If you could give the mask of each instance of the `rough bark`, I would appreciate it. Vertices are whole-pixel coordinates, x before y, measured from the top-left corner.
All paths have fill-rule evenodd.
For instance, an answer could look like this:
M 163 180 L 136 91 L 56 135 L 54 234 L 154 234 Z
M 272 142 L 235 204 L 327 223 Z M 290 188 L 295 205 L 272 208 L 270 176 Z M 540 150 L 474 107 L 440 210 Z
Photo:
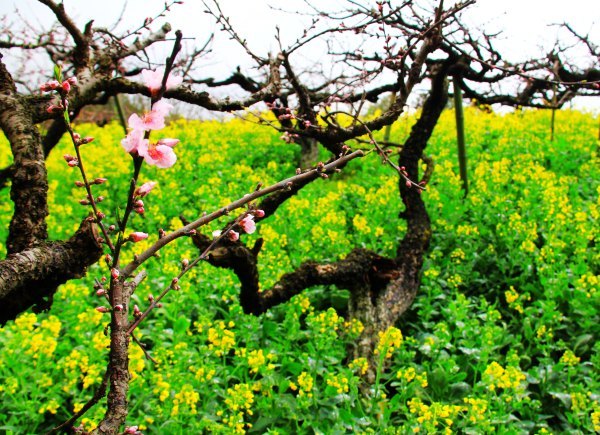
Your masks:
M 13 80 L 2 62 L 0 62 L 0 126 L 10 143 L 14 161 L 12 173 L 11 198 L 14 204 L 14 212 L 9 228 L 9 233 L 6 244 L 8 253 L 14 253 L 29 249 L 45 241 L 47 237 L 47 230 L 45 218 L 48 214 L 47 199 L 48 186 L 44 152 L 40 135 L 32 119 L 31 112 L 18 94 Z
M 319 155 L 319 150 L 318 143 L 315 139 L 307 137 L 301 137 L 299 140 L 299 144 L 301 148 L 301 151 L 299 163 L 299 167 L 302 169 L 306 169 L 312 167 L 318 161 Z
M 128 402 L 127 397 L 130 375 L 128 370 L 129 324 L 128 317 L 130 298 L 133 288 L 131 284 L 126 284 L 118 280 L 111 282 L 111 291 L 109 292 L 110 304 L 113 308 L 111 313 L 110 340 L 111 344 L 109 358 L 109 392 L 107 398 L 107 408 L 104 418 L 92 434 L 117 434 L 124 423 L 128 413 Z M 119 305 L 120 309 L 113 309 Z
M 41 310 L 49 308 L 57 287 L 71 279 L 83 277 L 88 266 L 97 262 L 102 254 L 102 247 L 97 241 L 97 235 L 93 228 L 93 224 L 86 220 L 69 240 L 62 242 L 50 242 L 16 253 L 8 255 L 6 259 L 0 262 L 0 325 L 13 319 L 20 313 L 35 305 L 34 309 Z

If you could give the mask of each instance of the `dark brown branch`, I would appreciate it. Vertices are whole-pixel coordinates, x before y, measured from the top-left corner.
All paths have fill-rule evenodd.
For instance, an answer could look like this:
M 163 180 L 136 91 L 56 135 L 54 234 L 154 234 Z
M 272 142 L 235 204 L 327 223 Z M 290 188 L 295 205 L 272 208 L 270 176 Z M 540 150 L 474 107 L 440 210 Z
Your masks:
M 8 256 L 5 260 L 0 261 L 0 324 L 13 319 L 20 313 L 35 304 L 38 310 L 48 309 L 57 287 L 71 279 L 79 278 L 85 275 L 87 267 L 97 262 L 102 254 L 102 247 L 97 241 L 97 235 L 91 223 L 86 219 L 75 234 L 68 241 L 46 243 Z
M 44 241 L 47 237 L 46 216 L 48 215 L 47 198 L 48 187 L 44 153 L 39 133 L 33 122 L 31 113 L 17 92 L 11 76 L 2 62 L 0 62 L 0 127 L 4 132 L 11 146 L 13 161 L 11 199 L 14 204 L 14 211 L 10 226 L 6 245 L 8 254 L 28 249 Z

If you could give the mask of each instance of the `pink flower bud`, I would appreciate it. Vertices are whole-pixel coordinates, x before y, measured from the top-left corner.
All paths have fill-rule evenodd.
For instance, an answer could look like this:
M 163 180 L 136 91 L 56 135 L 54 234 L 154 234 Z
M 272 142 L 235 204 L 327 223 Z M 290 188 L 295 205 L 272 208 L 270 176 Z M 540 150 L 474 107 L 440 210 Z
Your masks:
M 109 231 L 114 231 L 116 228 L 116 226 L 114 225 L 110 225 L 108 228 Z
M 239 240 L 239 233 L 235 231 L 231 230 L 228 234 L 229 239 L 234 242 L 238 240 Z
M 130 435 L 135 435 L 138 431 L 138 426 L 131 426 L 126 428 L 124 433 Z
M 96 138 L 89 136 L 82 139 L 81 140 L 81 144 L 85 144 L 90 143 Z
M 172 280 L 172 284 L 174 285 L 178 283 L 179 279 L 176 277 L 175 276 Z
M 157 184 L 156 182 L 152 181 L 145 183 L 136 190 L 136 195 L 143 197 L 147 195 Z
M 148 238 L 148 234 L 143 232 L 134 232 L 129 235 L 129 240 L 134 242 L 135 243 L 136 243 L 147 238 Z
M 182 267 L 183 268 L 187 268 L 189 265 L 189 260 L 187 259 L 183 259 L 181 263 Z
M 78 143 L 80 142 L 81 138 L 80 134 L 76 133 L 73 133 L 73 140 Z
M 406 187 L 409 187 L 410 188 L 412 184 L 411 181 L 407 180 L 406 181 Z
M 173 147 L 179 143 L 180 141 L 179 139 L 169 138 L 162 138 L 164 139 L 160 139 L 157 143 L 157 145 L 164 145 L 172 148 Z
M 259 209 L 255 210 L 254 214 L 257 218 L 261 218 L 265 216 L 265 212 L 262 210 Z
M 105 200 L 105 197 L 103 196 L 99 196 L 96 198 L 96 202 L 99 203 Z
M 76 181 L 74 182 L 77 187 L 84 187 L 85 185 L 85 183 L 81 181 Z
M 98 306 L 100 307 L 96 307 L 95 310 L 101 313 L 107 313 L 111 310 L 103 306 Z
M 76 159 L 72 160 L 67 162 L 69 163 L 67 163 L 69 167 L 77 167 L 79 164 L 78 160 Z
M 221 230 L 216 230 L 212 232 L 212 234 L 213 238 L 217 238 L 221 236 L 222 233 Z
M 119 270 L 115 268 L 111 269 L 111 274 L 112 278 L 116 280 L 117 279 L 119 278 L 120 274 Z
M 104 283 L 107 281 L 107 278 L 103 276 L 101 279 L 101 282 Z
M 155 301 L 154 300 L 154 296 L 151 294 L 148 295 L 148 300 L 151 302 Z
M 93 182 L 93 184 L 97 184 L 97 185 L 105 183 L 107 180 L 107 178 L 96 178 Z
M 64 81 L 61 86 L 63 91 L 68 94 L 71 89 L 71 83 L 68 82 L 70 81 Z
M 60 83 L 58 81 L 54 80 L 51 81 L 46 83 L 45 83 L 40 86 L 40 90 L 44 92 L 48 92 L 57 89 L 59 86 L 60 88 Z
M 99 211 L 96 216 L 97 216 L 98 220 L 101 220 L 105 218 L 106 217 L 105 213 Z
M 247 233 L 250 234 L 254 233 L 256 229 L 256 225 L 254 221 L 254 216 L 250 214 L 246 216 L 239 222 L 240 227 Z
M 123 310 L 123 306 L 122 304 L 118 304 L 114 306 L 114 310 L 117 311 L 121 311 Z
M 67 162 L 69 162 L 77 159 L 76 158 L 76 157 L 72 155 L 68 154 L 64 154 L 66 155 L 63 155 L 63 159 Z
M 83 199 L 78 202 L 82 205 L 90 205 L 90 201 L 86 199 Z
M 106 290 L 101 288 L 96 291 L 96 295 L 100 297 L 100 296 L 104 296 L 106 294 Z
M 134 213 L 135 212 L 139 214 L 142 215 L 146 212 L 145 211 L 144 207 L 135 207 L 134 209 Z
M 108 263 L 112 262 L 113 258 L 109 255 L 111 254 L 106 254 L 105 257 L 105 261 Z
M 138 317 L 142 314 L 140 309 L 139 309 L 138 305 L 134 305 L 133 312 L 134 317 Z
M 62 112 L 64 109 L 65 108 L 61 105 L 57 105 L 53 104 L 46 109 L 47 113 L 54 114 Z
M 144 203 L 143 201 L 138 199 L 134 203 L 134 207 L 140 208 L 138 207 L 144 207 Z

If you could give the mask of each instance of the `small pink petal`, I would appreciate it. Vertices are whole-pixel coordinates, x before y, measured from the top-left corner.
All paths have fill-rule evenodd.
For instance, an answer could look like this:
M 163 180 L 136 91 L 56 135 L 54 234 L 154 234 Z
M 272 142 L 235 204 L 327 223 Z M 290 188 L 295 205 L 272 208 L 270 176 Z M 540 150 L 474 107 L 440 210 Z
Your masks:
M 248 215 L 242 219 L 239 223 L 240 227 L 247 233 L 250 234 L 254 233 L 256 229 L 256 225 L 254 221 L 254 216 L 252 215 Z
M 151 181 L 142 184 L 137 191 L 137 196 L 138 194 L 141 198 L 147 195 L 157 184 L 157 182 Z
M 160 139 L 157 143 L 159 145 L 164 145 L 172 148 L 177 145 L 180 141 L 179 139 L 169 138 L 162 138 L 164 139 Z
M 134 232 L 129 235 L 129 240 L 133 241 L 135 243 L 148 238 L 148 234 L 143 232 Z

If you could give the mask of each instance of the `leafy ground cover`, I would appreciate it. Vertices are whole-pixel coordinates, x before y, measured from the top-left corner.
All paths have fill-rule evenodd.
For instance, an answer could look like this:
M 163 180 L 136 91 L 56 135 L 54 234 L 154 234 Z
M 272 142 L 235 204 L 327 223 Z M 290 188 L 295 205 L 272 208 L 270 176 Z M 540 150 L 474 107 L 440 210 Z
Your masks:
M 600 275 L 600 173 L 596 119 L 590 115 L 566 111 L 558 112 L 557 141 L 549 142 L 549 113 L 528 111 L 502 116 L 473 109 L 466 114 L 471 193 L 463 200 L 458 173 L 452 111 L 445 112 L 427 151 L 437 164 L 433 182 L 425 194 L 435 231 L 424 269 L 422 288 L 408 316 L 382 336 L 379 352 L 378 380 L 366 400 L 359 376 L 367 361 L 347 360 L 347 351 L 363 326 L 344 320 L 346 293 L 334 288 L 316 288 L 258 318 L 244 315 L 236 300 L 237 283 L 232 273 L 202 265 L 181 282 L 181 291 L 170 295 L 164 307 L 149 318 L 137 334 L 160 364 L 155 367 L 135 344 L 131 346 L 131 383 L 129 425 L 139 425 L 149 433 L 455 433 L 588 433 L 600 430 L 600 352 L 599 336 Z M 85 403 L 100 382 L 106 361 L 108 340 L 104 332 L 108 317 L 93 310 L 99 304 L 92 288 L 92 278 L 108 274 L 106 268 L 95 266 L 86 278 L 61 286 L 50 313 L 27 313 L 0 329 L 0 430 L 9 433 L 40 433 L 65 420 Z M 360 245 L 391 255 L 405 228 L 398 216 L 397 177 L 372 154 L 331 179 L 307 187 L 248 239 L 265 238 L 261 258 L 261 285 L 265 288 L 306 259 L 334 260 Z M 268 129 L 235 120 L 227 123 L 178 121 L 169 126 L 173 137 L 181 138 L 176 166 L 166 171 L 145 166 L 142 181 L 157 180 L 161 188 L 146 199 L 146 218 L 135 217 L 134 229 L 153 234 L 131 248 L 130 257 L 157 239 L 157 228 L 172 229 L 180 226 L 179 214 L 189 218 L 223 205 L 253 189 L 258 181 L 267 184 L 295 173 L 296 150 Z M 110 211 L 126 193 L 128 164 L 119 145 L 123 130 L 116 123 L 103 127 L 81 126 L 82 133 L 96 137 L 84 150 L 92 176 L 107 176 L 105 210 Z M 85 214 L 74 171 L 68 170 L 61 156 L 71 148 L 65 141 L 47 160 L 51 180 L 49 231 L 56 239 L 71 234 Z M 188 239 L 161 250 L 161 257 L 148 263 L 149 277 L 133 296 L 140 308 L 178 272 L 181 260 L 196 254 Z M 5 240 L 12 205 L 6 188 L 0 192 L 0 240 Z M 414 119 L 403 118 L 392 128 L 392 139 L 401 141 Z M 101 405 L 82 420 L 89 429 L 101 418 Z M 5 140 L 0 143 L 0 162 L 3 167 L 9 154 Z

